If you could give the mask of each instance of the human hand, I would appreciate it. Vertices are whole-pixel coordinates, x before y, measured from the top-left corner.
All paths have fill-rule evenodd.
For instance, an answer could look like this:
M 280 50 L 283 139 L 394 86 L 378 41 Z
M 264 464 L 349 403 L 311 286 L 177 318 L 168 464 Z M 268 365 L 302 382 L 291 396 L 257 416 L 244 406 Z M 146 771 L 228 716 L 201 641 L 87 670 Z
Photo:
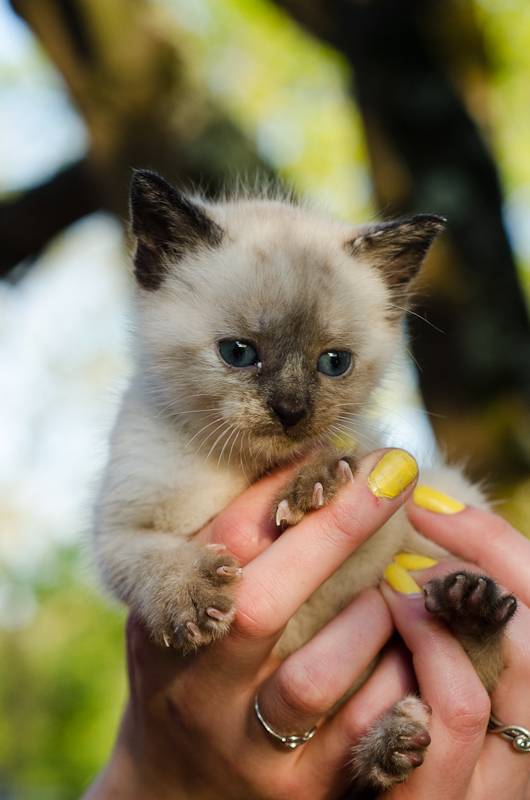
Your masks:
M 383 583 L 382 590 L 391 611 L 395 624 L 411 653 L 422 697 L 433 708 L 430 728 L 431 742 L 424 765 L 412 774 L 408 781 L 383 796 L 389 800 L 495 800 L 499 798 L 522 800 L 530 799 L 530 753 L 517 752 L 503 737 L 487 733 L 490 710 L 490 700 L 461 646 L 444 625 L 425 610 L 423 594 L 399 594 Z M 518 609 L 504 632 L 504 652 L 506 667 L 491 697 L 492 712 L 501 722 L 530 728 L 530 694 L 528 680 L 530 673 L 530 543 L 501 518 L 491 513 L 470 508 L 451 514 L 430 512 L 410 501 L 407 505 L 410 520 L 417 530 L 454 554 L 475 564 L 445 560 L 432 569 L 412 574 L 420 586 L 433 578 L 462 568 L 492 576 L 518 597 Z
M 402 504 L 414 485 L 414 473 L 408 476 L 409 483 L 395 499 L 376 499 L 366 480 L 382 454 L 376 451 L 362 460 L 353 481 L 342 489 L 334 503 L 314 513 L 278 538 L 271 515 L 272 502 L 290 471 L 271 476 L 247 490 L 197 536 L 212 546 L 224 544 L 245 566 L 238 594 L 237 613 L 229 636 L 187 658 L 152 645 L 136 621 L 128 624 L 128 650 L 131 697 L 113 758 L 86 798 L 200 798 L 291 799 L 339 797 L 351 780 L 347 764 L 353 744 L 373 721 L 414 687 L 413 678 L 401 653 L 395 649 L 384 655 L 376 673 L 333 716 L 327 716 L 390 638 L 393 628 L 387 605 L 376 588 L 362 593 L 306 645 L 280 663 L 272 649 L 292 615 L 365 539 L 375 532 Z M 318 724 L 318 735 L 301 747 L 291 751 L 275 743 L 258 723 L 252 706 L 257 692 L 263 715 L 274 729 L 286 733 L 303 732 Z

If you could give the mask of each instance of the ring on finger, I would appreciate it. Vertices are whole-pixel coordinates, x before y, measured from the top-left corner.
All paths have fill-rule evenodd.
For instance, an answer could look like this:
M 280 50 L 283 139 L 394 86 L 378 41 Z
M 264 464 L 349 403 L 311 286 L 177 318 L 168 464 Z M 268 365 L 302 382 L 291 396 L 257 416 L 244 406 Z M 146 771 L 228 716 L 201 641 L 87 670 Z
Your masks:
M 488 727 L 488 732 L 499 735 L 511 742 L 512 746 L 517 752 L 524 753 L 530 753 L 530 730 L 518 725 L 505 725 L 492 715 L 491 715 Z
M 269 736 L 286 748 L 292 750 L 304 744 L 313 738 L 317 731 L 316 726 L 305 732 L 300 734 L 283 735 L 276 731 L 264 718 L 259 705 L 257 693 L 254 700 L 254 708 L 255 714 L 259 722 Z

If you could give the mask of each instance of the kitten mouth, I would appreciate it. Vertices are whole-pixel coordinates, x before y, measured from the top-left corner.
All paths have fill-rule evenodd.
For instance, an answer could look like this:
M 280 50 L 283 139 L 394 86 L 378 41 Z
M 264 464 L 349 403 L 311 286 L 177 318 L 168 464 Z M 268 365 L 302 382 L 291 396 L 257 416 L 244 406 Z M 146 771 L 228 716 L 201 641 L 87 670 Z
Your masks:
M 302 446 L 311 444 L 315 437 L 307 432 L 283 431 L 276 431 L 264 431 L 257 434 L 256 439 L 258 442 L 266 440 L 270 444 L 276 448 L 283 451 L 293 449 L 298 449 Z

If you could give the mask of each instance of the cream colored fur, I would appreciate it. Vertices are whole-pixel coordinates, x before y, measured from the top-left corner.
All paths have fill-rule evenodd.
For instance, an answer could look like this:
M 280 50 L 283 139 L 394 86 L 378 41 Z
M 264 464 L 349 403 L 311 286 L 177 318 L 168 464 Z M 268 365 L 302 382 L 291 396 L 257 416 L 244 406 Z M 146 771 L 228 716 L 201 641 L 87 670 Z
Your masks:
M 111 441 L 110 456 L 97 504 L 95 528 L 95 552 L 103 580 L 113 594 L 139 612 L 158 641 L 168 624 L 179 625 L 178 612 L 171 616 L 167 609 L 185 588 L 199 556 L 192 536 L 267 468 L 305 452 L 315 439 L 324 445 L 331 434 L 329 427 L 340 416 L 344 425 L 344 406 L 333 406 L 338 384 L 323 387 L 315 402 L 314 440 L 290 441 L 271 429 L 268 411 L 255 388 L 221 362 L 214 343 L 223 337 L 248 335 L 246 330 L 280 330 L 294 309 L 304 309 L 325 334 L 320 347 L 342 344 L 355 351 L 354 379 L 341 386 L 341 402 L 351 402 L 348 424 L 353 431 L 362 425 L 362 410 L 370 404 L 370 396 L 401 347 L 400 327 L 391 313 L 392 298 L 381 272 L 364 259 L 353 257 L 344 246 L 356 233 L 353 227 L 283 202 L 246 200 L 201 206 L 225 233 L 221 247 L 195 250 L 175 263 L 166 262 L 167 276 L 156 292 L 137 289 L 134 320 L 136 371 L 124 399 Z M 289 624 L 279 645 L 283 655 L 302 644 L 358 591 L 379 581 L 385 566 L 400 549 L 436 556 L 442 551 L 412 530 L 403 513 L 399 513 L 366 543 L 312 597 Z M 457 471 L 443 466 L 422 476 L 428 482 L 472 504 L 481 504 L 482 496 Z M 286 351 L 284 375 L 296 375 L 296 359 Z

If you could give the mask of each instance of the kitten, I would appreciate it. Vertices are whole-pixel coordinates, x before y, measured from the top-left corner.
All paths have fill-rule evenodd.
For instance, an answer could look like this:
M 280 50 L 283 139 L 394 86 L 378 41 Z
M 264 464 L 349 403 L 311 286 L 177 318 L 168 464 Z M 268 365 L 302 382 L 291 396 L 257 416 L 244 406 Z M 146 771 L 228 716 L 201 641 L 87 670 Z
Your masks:
M 132 231 L 135 237 L 135 370 L 112 435 L 111 452 L 96 511 L 95 544 L 100 571 L 108 588 L 140 616 L 154 639 L 187 653 L 227 633 L 234 614 L 234 583 L 241 569 L 228 553 L 196 544 L 192 535 L 262 474 L 273 466 L 318 449 L 279 498 L 275 516 L 279 525 L 295 524 L 304 514 L 330 500 L 366 450 L 336 445 L 336 426 L 360 425 L 362 412 L 399 349 L 401 323 L 414 280 L 429 247 L 445 224 L 441 217 L 425 215 L 355 229 L 286 202 L 263 199 L 243 199 L 213 203 L 186 197 L 150 171 L 135 172 L 131 190 Z M 292 618 L 277 648 L 283 656 L 302 645 L 362 588 L 379 583 L 385 565 L 402 549 L 440 558 L 444 551 L 415 532 L 400 511 L 348 559 Z M 491 690 L 502 667 L 500 631 L 515 609 L 515 599 L 502 596 L 492 580 L 455 574 L 431 584 L 428 609 L 442 616 L 461 639 L 487 688 Z M 384 789 L 403 779 L 421 762 L 428 739 L 426 710 L 419 698 L 408 697 L 385 715 L 356 747 L 353 758 L 357 783 Z M 423 476 L 425 481 L 474 505 L 483 505 L 483 497 L 455 471 L 443 466 Z

